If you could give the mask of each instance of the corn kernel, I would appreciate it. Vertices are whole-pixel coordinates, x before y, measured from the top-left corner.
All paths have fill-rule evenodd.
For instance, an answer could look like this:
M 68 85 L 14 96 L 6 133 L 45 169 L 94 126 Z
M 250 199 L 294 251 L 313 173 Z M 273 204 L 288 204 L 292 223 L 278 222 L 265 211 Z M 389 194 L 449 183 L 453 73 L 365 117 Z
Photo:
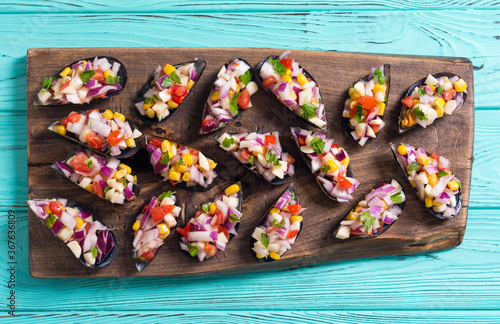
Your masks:
M 385 112 L 386 106 L 387 105 L 383 102 L 379 102 L 381 103 L 377 103 L 376 107 L 377 107 L 379 111 L 378 114 L 379 116 L 383 116 Z
M 355 101 L 361 96 L 356 92 L 355 88 L 350 88 L 349 91 L 349 95 L 351 99 L 351 100 Z M 352 104 L 351 107 L 352 109 Z M 357 102 L 356 103 L 357 105 Z
M 164 235 L 159 234 L 158 237 L 159 238 L 163 240 L 165 240 L 167 238 L 168 234 L 162 234 Z
M 421 102 L 420 101 L 419 99 L 418 99 L 413 99 L 413 105 L 415 105 Z
M 278 260 L 280 259 L 280 255 L 279 254 L 275 252 L 271 252 L 269 256 L 273 259 Z
M 140 220 L 136 220 L 132 227 L 133 231 L 138 231 L 140 229 L 140 225 L 141 221 Z
M 193 159 L 192 155 L 188 153 L 189 154 L 184 154 L 183 157 L 184 165 L 189 165 L 193 164 Z
M 354 210 L 354 212 L 359 213 L 361 210 L 361 206 L 359 205 L 357 205 Z
M 156 112 L 151 108 L 150 108 L 146 110 L 146 113 L 147 117 L 152 118 L 154 118 L 156 116 Z
M 128 174 L 132 174 L 130 173 L 132 172 L 131 167 L 128 166 L 128 165 L 121 163 L 123 164 L 120 164 L 118 168 L 121 170 L 126 170 L 124 171 Z
M 68 75 L 72 72 L 72 69 L 70 67 L 66 67 L 60 74 L 61 77 L 64 77 Z
M 181 173 L 185 172 L 187 170 L 187 166 L 185 165 L 177 165 L 176 163 L 175 167 L 176 171 L 177 171 Z M 171 153 L 170 151 L 169 153 Z
M 416 187 L 416 185 L 414 181 L 415 180 L 409 180 L 410 185 L 414 188 Z
M 214 169 L 217 165 L 218 164 L 213 161 L 214 160 L 209 160 L 208 163 L 209 163 L 209 167 L 210 169 Z
M 303 221 L 303 217 L 299 215 L 294 215 L 290 217 L 290 221 L 293 222 L 297 222 L 295 221 L 301 222 Z
M 346 218 L 346 220 L 357 220 L 358 218 L 358 213 L 354 211 L 350 212 Z
M 419 155 L 417 158 L 418 163 L 424 166 L 425 165 L 426 165 L 430 162 L 430 158 L 428 156 L 424 155 Z
M 105 79 L 110 76 L 113 77 L 115 76 L 113 72 L 112 73 L 111 69 L 106 69 L 103 74 L 104 74 L 104 77 Z
M 113 118 L 117 118 L 121 120 L 123 122 L 125 122 L 125 116 L 122 114 L 118 112 L 116 112 L 113 114 Z
M 450 190 L 455 191 L 459 189 L 459 185 L 457 181 L 455 180 L 448 182 L 448 186 Z
M 358 104 L 357 99 L 356 101 L 355 99 L 351 101 L 350 103 L 350 107 L 351 111 L 353 109 L 355 109 L 355 108 Z
M 86 187 L 86 191 L 87 190 L 91 192 L 93 192 L 92 187 L 92 185 L 90 184 Z
M 302 73 L 297 76 L 297 80 L 301 86 L 302 85 L 303 85 L 307 83 L 308 81 L 306 77 L 305 78 L 304 73 L 303 75 Z
M 167 151 L 171 151 L 171 144 L 168 140 L 164 140 L 161 144 L 161 148 L 163 153 L 166 153 Z
M 209 213 L 210 215 L 214 215 L 216 212 L 216 210 L 217 208 L 215 203 L 211 203 L 209 209 Z
M 236 85 L 236 93 L 238 93 L 241 89 L 240 85 L 238 82 Z
M 315 97 L 314 96 L 311 100 L 311 104 L 316 105 L 314 106 L 319 106 L 319 102 L 317 98 Z
M 112 119 L 113 117 L 113 112 L 111 110 L 107 109 L 107 111 L 106 109 L 102 115 L 104 118 L 108 119 Z
M 219 91 L 214 91 L 210 97 L 210 100 L 214 102 L 218 100 L 220 93 Z
M 433 198 L 427 197 L 425 197 L 425 204 L 427 208 L 428 208 L 432 207 L 433 203 Z
M 291 90 L 293 91 L 290 91 L 290 97 L 293 99 L 291 100 L 296 100 L 297 98 L 297 93 L 296 95 L 295 91 Z
M 432 85 L 428 85 L 430 89 L 434 92 L 436 87 Z
M 444 116 L 444 107 L 437 107 L 435 108 L 438 118 L 439 116 L 439 118 Z
M 165 64 L 163 68 L 163 72 L 168 75 L 172 74 L 171 73 L 176 71 L 176 68 L 173 66 L 169 64 Z
M 282 76 L 282 81 L 285 81 L 289 83 L 290 84 L 292 84 L 292 80 L 290 76 L 289 75 L 286 75 Z
M 56 132 L 56 133 L 64 136 L 65 134 L 66 136 L 66 127 L 65 129 L 64 125 L 58 125 L 54 127 L 54 132 Z
M 464 92 L 466 90 L 467 86 L 467 85 L 463 79 L 459 79 L 454 83 L 454 87 L 457 92 Z
M 330 161 L 327 161 L 325 165 L 329 167 L 328 173 L 329 172 L 333 172 L 337 171 L 338 167 L 333 161 L 329 160 Z
M 346 158 L 340 162 L 341 164 L 347 167 L 349 165 L 350 161 L 350 157 L 348 156 L 346 156 Z
M 151 103 L 144 103 L 142 107 L 143 107 L 143 109 L 147 110 L 153 106 L 154 104 L 154 102 L 149 102 Z
M 178 172 L 172 169 L 169 172 L 169 179 L 173 181 L 180 181 L 181 177 L 181 174 Z
M 436 174 L 432 174 L 432 175 L 427 174 L 428 182 L 428 184 L 432 187 L 434 187 L 438 182 L 438 178 Z
M 265 255 L 256 254 L 256 257 L 259 259 L 261 259 L 265 257 Z
M 77 222 L 77 224 L 75 226 L 76 229 L 78 229 L 82 227 L 83 225 L 83 220 L 79 217 L 75 217 L 75 219 Z
M 444 99 L 439 97 L 434 100 L 434 105 L 438 108 L 442 108 L 444 107 L 446 103 Z
M 124 169 L 120 169 L 122 170 L 118 170 L 114 175 L 113 178 L 118 180 L 123 178 L 126 174 L 126 171 Z
M 170 99 L 167 103 L 169 107 L 174 108 L 174 109 L 178 107 L 180 105 L 171 100 Z
M 127 147 L 131 148 L 135 148 L 136 147 L 136 143 L 134 138 L 128 138 L 126 141 L 126 143 Z
M 182 180 L 186 182 L 192 181 L 190 179 L 190 172 L 185 172 L 182 177 Z
M 43 207 L 43 208 L 46 214 L 48 215 L 52 214 L 52 212 L 48 206 L 49 205 Z
M 240 188 L 238 184 L 234 184 L 226 188 L 224 192 L 226 196 L 229 196 L 236 193 L 240 191 Z
M 383 85 L 377 84 L 375 84 L 373 89 L 372 90 L 372 91 L 374 95 L 378 92 L 382 92 L 385 95 L 387 87 Z
M 434 201 L 433 202 L 433 206 L 441 206 L 444 204 Z
M 290 75 L 292 71 L 290 70 L 292 69 L 286 69 L 286 74 L 289 75 Z
M 280 214 L 281 210 L 277 208 L 274 208 L 274 207 L 270 210 L 270 214 Z
M 161 223 L 156 226 L 158 228 L 160 236 L 161 235 L 168 235 L 170 233 L 170 229 L 168 227 L 165 223 Z
M 405 155 L 408 153 L 406 146 L 403 144 L 402 144 L 398 146 L 398 152 L 399 154 L 404 156 Z

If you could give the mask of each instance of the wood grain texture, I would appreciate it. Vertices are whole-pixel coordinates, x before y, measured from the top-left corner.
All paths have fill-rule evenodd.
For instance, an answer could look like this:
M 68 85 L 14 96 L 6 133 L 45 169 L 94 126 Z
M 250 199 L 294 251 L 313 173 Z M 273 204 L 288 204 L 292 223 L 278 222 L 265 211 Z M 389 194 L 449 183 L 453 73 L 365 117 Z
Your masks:
M 372 256 L 422 253 L 445 249 L 459 245 L 463 238 L 467 216 L 472 157 L 474 88 L 469 86 L 469 97 L 462 109 L 425 130 L 420 129 L 397 136 L 396 127 L 399 110 L 399 101 L 410 84 L 430 73 L 448 71 L 461 76 L 469 85 L 473 85 L 471 63 L 465 59 L 455 59 L 373 55 L 308 51 L 295 51 L 291 54 L 314 76 L 320 86 L 325 101 L 329 128 L 326 134 L 344 146 L 351 156 L 351 163 L 354 173 L 362 182 L 354 196 L 357 201 L 376 183 L 382 179 L 393 177 L 404 183 L 390 152 L 388 142 L 399 141 L 425 147 L 431 151 L 436 151 L 452 160 L 454 172 L 463 183 L 464 193 L 463 209 L 456 218 L 444 222 L 433 217 L 425 210 L 409 185 L 404 186 L 408 193 L 405 216 L 379 238 L 340 241 L 332 239 L 333 229 L 351 208 L 351 204 L 340 204 L 326 200 L 304 163 L 297 162 L 295 183 L 302 205 L 308 208 L 300 240 L 279 262 L 260 263 L 250 254 L 249 243 L 251 234 L 262 215 L 284 189 L 267 184 L 247 172 L 236 162 L 228 159 L 223 151 L 217 147 L 212 134 L 201 136 L 197 135 L 201 121 L 201 111 L 220 67 L 231 57 L 242 56 L 242 49 L 136 49 L 32 49 L 28 51 L 27 77 L 28 125 L 28 160 L 30 199 L 62 196 L 89 207 L 110 227 L 121 229 L 117 234 L 121 250 L 118 260 L 112 265 L 97 272 L 76 265 L 68 251 L 57 248 L 49 238 L 52 234 L 41 226 L 35 217 L 30 219 L 30 272 L 34 277 L 121 276 L 175 276 L 182 275 L 236 273 L 302 266 L 340 260 Z M 177 195 L 180 202 L 185 204 L 186 216 L 190 219 L 200 205 L 232 182 L 242 181 L 246 195 L 239 235 L 231 241 L 226 251 L 201 264 L 180 252 L 174 238 L 169 238 L 159 255 L 144 272 L 137 273 L 131 260 L 131 223 L 149 197 L 171 187 L 163 183 L 149 170 L 148 155 L 135 157 L 127 162 L 136 172 L 142 189 L 141 196 L 132 205 L 112 206 L 108 201 L 97 201 L 94 196 L 64 179 L 58 179 L 48 167 L 53 161 L 65 159 L 76 147 L 47 132 L 46 127 L 81 106 L 53 107 L 39 107 L 31 105 L 43 79 L 61 69 L 60 62 L 68 60 L 67 64 L 92 55 L 108 55 L 119 59 L 127 68 L 128 84 L 120 95 L 105 100 L 93 102 L 89 108 L 120 110 L 146 134 L 160 136 L 201 149 L 213 156 L 222 164 L 221 182 L 207 193 L 199 194 L 179 189 Z M 366 75 L 372 66 L 378 66 L 384 63 L 391 63 L 391 84 L 386 119 L 390 126 L 375 141 L 362 148 L 343 138 L 339 119 L 348 87 Z M 140 121 L 133 107 L 133 100 L 137 93 L 156 66 L 165 62 L 185 62 L 194 57 L 207 61 L 207 67 L 192 94 L 172 117 L 163 123 L 150 126 Z M 279 131 L 282 135 L 282 145 L 298 159 L 299 154 L 290 137 L 289 126 L 307 127 L 285 108 L 276 104 L 263 90 L 251 99 L 254 107 L 241 115 L 230 129 L 257 131 Z M 254 66 L 262 59 L 263 53 L 278 54 L 284 50 L 256 49 L 244 49 L 244 58 Z M 139 65 L 135 63 L 138 56 L 146 58 Z M 47 260 L 46 254 L 49 249 L 53 258 Z M 330 78 L 334 70 L 335 80 Z

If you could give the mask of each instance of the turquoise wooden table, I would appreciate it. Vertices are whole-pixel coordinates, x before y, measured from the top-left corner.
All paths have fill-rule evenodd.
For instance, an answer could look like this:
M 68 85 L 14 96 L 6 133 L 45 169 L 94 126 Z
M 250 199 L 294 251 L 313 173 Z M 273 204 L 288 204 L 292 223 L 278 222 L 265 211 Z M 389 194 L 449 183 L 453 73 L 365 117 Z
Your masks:
M 283 1 L 263 0 L 253 4 L 225 1 L 181 1 L 145 4 L 128 1 L 46 1 L 23 0 L 16 2 L 0 1 L 0 175 L 0 247 L 2 293 L 0 321 L 7 322 L 19 321 L 40 323 L 65 322 L 91 323 L 97 320 L 149 323 L 160 322 L 226 322 L 253 323 L 271 320 L 276 323 L 302 322 L 441 323 L 473 322 L 485 323 L 500 322 L 500 237 L 497 232 L 500 221 L 499 171 L 500 147 L 500 105 L 498 99 L 500 83 L 500 5 L 494 1 L 355 1 Z M 474 64 L 475 114 L 474 160 L 468 222 L 463 243 L 457 248 L 425 255 L 388 257 L 338 262 L 314 267 L 218 277 L 75 279 L 35 279 L 29 276 L 28 259 L 27 161 L 26 96 L 26 50 L 35 47 L 265 47 L 354 52 L 469 57 Z M 9 259 L 9 219 L 15 230 L 15 257 Z M 8 317 L 11 311 L 18 317 Z

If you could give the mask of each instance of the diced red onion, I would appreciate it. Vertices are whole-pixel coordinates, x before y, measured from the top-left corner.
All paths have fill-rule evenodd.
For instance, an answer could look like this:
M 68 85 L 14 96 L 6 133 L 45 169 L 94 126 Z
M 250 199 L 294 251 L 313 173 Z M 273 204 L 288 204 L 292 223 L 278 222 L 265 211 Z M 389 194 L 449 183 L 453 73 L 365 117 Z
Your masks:
M 156 196 L 153 196 L 144 213 L 140 224 L 140 227 L 143 228 L 150 214 L 151 209 L 155 206 L 158 200 Z
M 56 219 L 52 227 L 51 226 L 51 230 L 56 236 L 59 233 L 64 226 L 64 224 L 58 219 Z

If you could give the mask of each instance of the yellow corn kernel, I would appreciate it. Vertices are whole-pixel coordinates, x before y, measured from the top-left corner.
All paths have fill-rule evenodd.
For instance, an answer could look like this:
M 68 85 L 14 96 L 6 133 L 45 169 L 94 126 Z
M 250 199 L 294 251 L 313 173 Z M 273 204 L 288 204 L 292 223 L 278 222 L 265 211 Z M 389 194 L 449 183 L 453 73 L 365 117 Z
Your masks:
M 359 213 L 361 210 L 361 206 L 357 205 L 354 210 L 354 212 Z
M 346 218 L 346 220 L 357 220 L 358 218 L 358 213 L 354 211 L 350 212 Z M 361 207 L 358 206 L 360 210 Z
M 188 153 L 189 154 L 184 154 L 183 157 L 184 165 L 189 165 L 193 164 L 193 159 L 192 155 Z
M 167 238 L 168 234 L 162 234 L 164 235 L 160 234 L 159 233 L 158 238 L 159 238 L 163 240 L 165 240 Z
M 292 71 L 290 70 L 292 69 L 286 69 L 286 74 L 289 75 L 290 75 Z
M 127 147 L 131 148 L 135 148 L 136 147 L 136 143 L 134 138 L 128 138 L 126 141 L 126 143 Z
M 118 180 L 123 178 L 126 174 L 126 171 L 124 169 L 120 169 L 122 170 L 118 170 L 114 175 L 113 178 Z
M 124 121 L 126 120 L 124 115 L 118 112 L 116 112 L 113 114 L 113 118 L 117 118 L 121 120 L 122 122 L 126 122 Z
M 349 88 L 349 95 L 351 99 L 352 100 L 354 101 L 358 99 L 360 96 L 356 91 L 354 87 L 350 87 L 352 88 Z
M 213 161 L 214 160 L 209 160 L 208 163 L 209 163 L 209 167 L 210 169 L 214 169 L 217 165 L 218 164 Z
M 408 120 L 406 119 L 404 119 L 401 121 L 401 125 L 405 127 L 408 125 Z
M 173 66 L 169 64 L 165 64 L 163 68 L 163 72 L 168 75 L 172 74 L 171 73 L 176 71 L 176 68 Z
M 83 225 L 83 220 L 79 217 L 75 217 L 75 219 L 77 222 L 77 224 L 75 226 L 76 229 L 78 229 L 82 227 Z
M 435 206 L 442 206 L 442 203 L 440 203 L 435 201 L 434 200 L 432 204 Z
M 387 87 L 385 85 L 375 84 L 373 89 L 372 90 L 372 91 L 374 95 L 379 92 L 381 92 L 385 95 Z
M 413 106 L 421 102 L 420 101 L 419 99 L 413 99 Z
M 190 172 L 185 172 L 182 177 L 182 180 L 186 182 L 192 181 L 190 179 Z
M 439 118 L 444 116 L 444 107 L 436 107 L 435 109 L 437 114 Z
M 108 119 L 112 119 L 113 117 L 113 112 L 111 110 L 107 109 L 102 115 L 104 118 Z
M 448 186 L 450 190 L 455 191 L 459 189 L 459 185 L 457 181 L 455 180 L 448 182 Z
M 141 221 L 140 220 L 136 220 L 132 227 L 133 231 L 138 231 L 140 229 L 140 225 Z
M 180 181 L 181 177 L 181 174 L 178 172 L 172 169 L 169 172 L 169 179 L 173 181 Z
M 169 107 L 174 108 L 174 109 L 178 107 L 180 105 L 171 100 L 170 99 L 167 103 Z
M 463 79 L 459 79 L 454 83 L 454 87 L 457 92 L 464 92 L 466 90 L 467 86 L 467 85 Z
M 187 84 L 186 87 L 189 91 L 194 87 L 195 83 L 194 81 L 190 79 Z
M 144 103 L 142 107 L 143 107 L 143 109 L 147 110 L 153 106 L 154 104 L 154 102 L 149 102 L 151 103 Z
M 353 108 L 354 110 L 356 106 L 360 104 L 356 101 L 358 100 L 352 100 L 350 103 L 350 107 L 351 111 Z
M 383 102 L 379 102 L 381 103 L 377 103 L 376 107 L 377 107 L 379 111 L 378 114 L 379 116 L 383 116 L 385 112 L 386 106 L 387 105 Z
M 104 77 L 105 79 L 110 76 L 113 77 L 115 76 L 111 69 L 106 69 L 103 74 L 104 74 Z
M 434 100 L 434 104 L 437 108 L 441 107 L 441 108 L 445 106 L 446 103 L 444 99 L 439 97 Z
M 282 81 L 285 81 L 289 83 L 290 84 L 292 84 L 292 80 L 290 76 L 289 75 L 286 75 L 282 76 Z
M 164 140 L 161 145 L 162 152 L 165 153 L 168 151 L 171 151 L 171 144 L 168 140 Z
M 290 91 L 290 97 L 294 100 L 298 99 L 297 98 L 297 96 L 295 92 L 296 91 L 291 90 L 293 91 Z
M 187 170 L 187 166 L 183 165 L 177 165 L 176 163 L 175 168 L 176 170 L 181 173 L 185 172 Z
M 218 100 L 220 93 L 219 91 L 214 91 L 210 97 L 210 100 L 214 102 Z
M 217 209 L 217 205 L 215 203 L 211 203 L 209 206 L 209 213 L 210 215 L 214 215 L 215 214 Z
M 421 155 L 417 157 L 417 159 L 418 163 L 422 165 L 426 165 L 430 162 L 430 158 L 428 156 L 424 155 Z
M 87 190 L 91 192 L 93 192 L 92 187 L 92 185 L 90 184 L 86 187 L 86 191 Z
M 340 162 L 341 164 L 347 167 L 349 165 L 350 161 L 350 157 L 348 156 L 346 156 L 346 158 Z
M 49 205 L 43 207 L 43 208 L 46 214 L 50 215 L 51 213 L 52 215 L 52 212 L 48 206 Z
M 303 85 L 307 83 L 308 81 L 306 77 L 305 78 L 304 73 L 303 75 L 302 73 L 297 76 L 297 80 L 301 86 L 302 85 Z
M 156 226 L 158 228 L 160 236 L 161 235 L 168 235 L 170 233 L 170 229 L 168 227 L 165 223 L 161 223 Z
M 146 113 L 147 117 L 152 118 L 154 118 L 156 116 L 156 112 L 151 108 L 150 108 L 146 110 Z
M 128 166 L 128 165 L 121 163 L 123 164 L 120 164 L 118 168 L 120 169 L 118 170 L 126 170 L 124 171 L 128 174 L 132 174 L 130 173 L 132 172 L 131 167 Z
M 427 174 L 428 182 L 431 187 L 434 187 L 438 182 L 438 178 L 436 174 L 432 174 L 432 175 Z
M 416 185 L 414 181 L 415 180 L 409 180 L 410 185 L 414 188 L 416 187 Z
M 273 208 L 270 210 L 270 214 L 280 214 L 281 210 L 280 212 L 280 209 L 276 208 Z
M 433 203 L 433 198 L 427 197 L 426 195 L 425 200 L 425 204 L 427 208 L 428 208 L 432 207 Z
M 290 217 L 290 221 L 293 222 L 297 221 L 301 222 L 303 221 L 303 217 L 299 215 L 294 215 Z
M 403 144 L 402 144 L 398 146 L 398 152 L 399 154 L 404 156 L 405 155 L 408 153 L 406 146 Z
M 256 254 L 256 257 L 259 259 L 261 259 L 265 257 L 265 255 Z
M 66 67 L 60 74 L 61 77 L 64 77 L 68 75 L 72 72 L 72 69 L 70 67 Z
M 240 85 L 238 82 L 236 85 L 236 93 L 238 93 L 241 89 Z
M 325 166 L 328 166 L 329 168 L 327 172 L 333 172 L 337 171 L 338 167 L 333 161 L 330 160 L 326 162 Z
M 271 252 L 269 256 L 273 259 L 278 260 L 280 259 L 280 255 L 279 254 L 275 252 Z
M 226 188 L 224 192 L 226 196 L 229 196 L 236 193 L 240 191 L 240 188 L 238 184 L 234 184 Z
M 54 127 L 54 132 L 58 133 L 59 134 L 64 136 L 65 134 L 66 136 L 66 127 L 65 129 L 64 125 L 58 125 Z
M 435 91 L 435 86 L 431 85 L 428 85 L 433 92 Z

